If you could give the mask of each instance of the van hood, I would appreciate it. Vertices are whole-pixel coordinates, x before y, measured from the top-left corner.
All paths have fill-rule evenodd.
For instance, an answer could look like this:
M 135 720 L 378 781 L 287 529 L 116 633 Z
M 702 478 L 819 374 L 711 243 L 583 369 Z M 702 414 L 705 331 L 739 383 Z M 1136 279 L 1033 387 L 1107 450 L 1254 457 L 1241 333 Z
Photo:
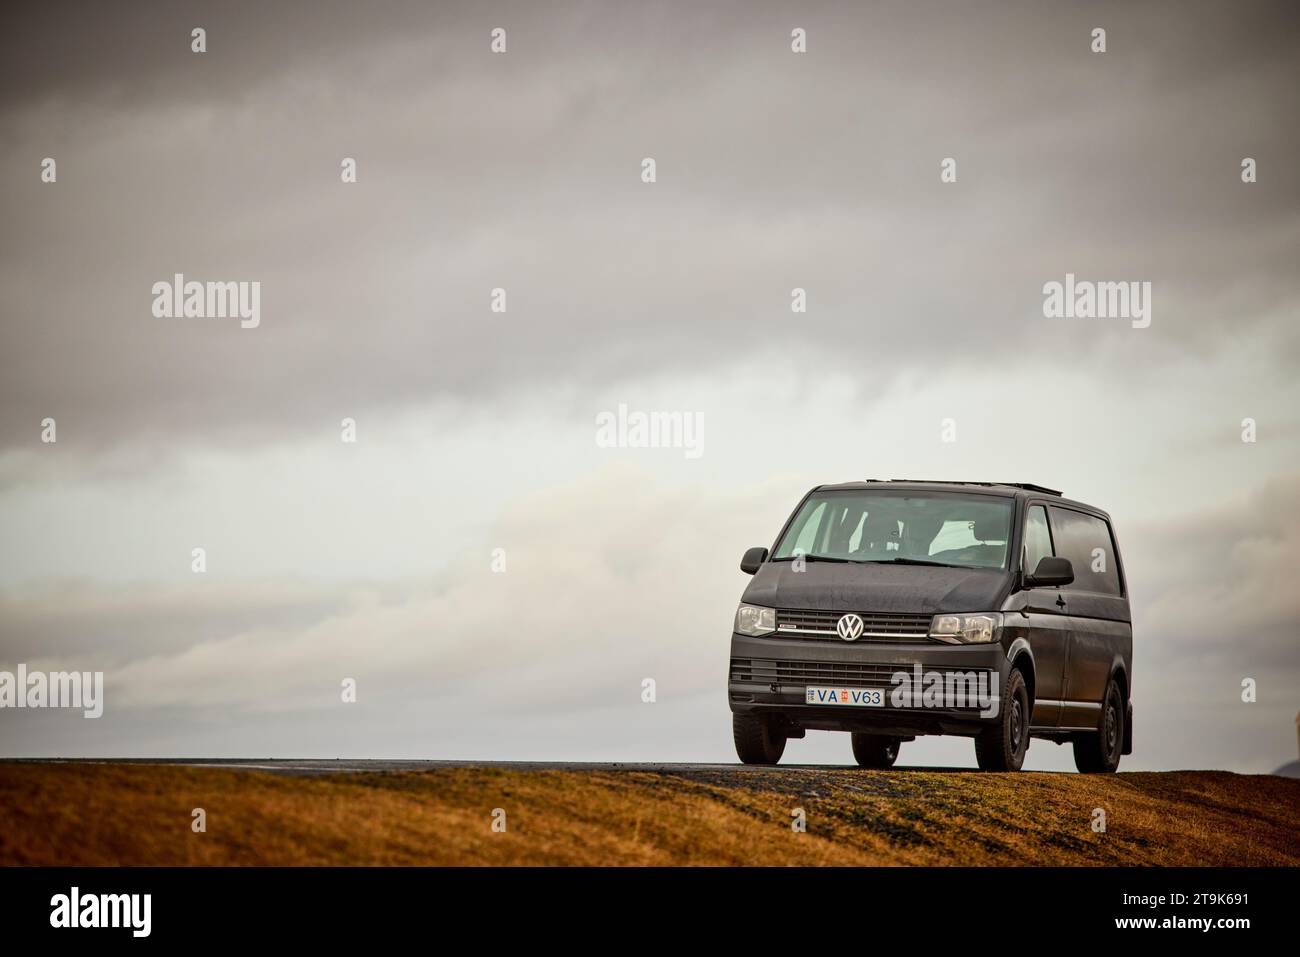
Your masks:
M 1010 591 L 1011 575 L 1005 570 L 881 564 L 807 562 L 802 572 L 794 572 L 792 561 L 762 564 L 740 600 L 745 603 L 776 608 L 811 610 L 938 614 L 998 610 Z

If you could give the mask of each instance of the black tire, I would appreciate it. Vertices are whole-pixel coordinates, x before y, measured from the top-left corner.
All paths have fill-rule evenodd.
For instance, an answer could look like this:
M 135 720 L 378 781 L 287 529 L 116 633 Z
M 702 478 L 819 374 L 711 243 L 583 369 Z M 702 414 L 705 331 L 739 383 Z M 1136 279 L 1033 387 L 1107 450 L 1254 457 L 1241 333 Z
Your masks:
M 997 724 L 979 733 L 975 739 L 975 747 L 978 766 L 983 771 L 1020 771 L 1029 742 L 1030 701 L 1024 677 L 1018 669 L 1013 669 L 1008 676 L 1000 704 Z
M 1118 686 L 1112 678 L 1108 683 L 1102 705 L 1102 709 L 1097 732 L 1077 735 L 1072 741 L 1076 766 L 1081 773 L 1112 773 L 1116 771 L 1120 762 L 1125 734 L 1126 709 Z
M 733 736 L 737 755 L 744 764 L 773 765 L 779 761 L 785 748 L 786 736 L 777 729 L 771 719 L 764 715 L 746 714 L 733 714 Z
M 851 732 L 852 750 L 855 759 L 860 767 L 876 769 L 886 769 L 893 766 L 899 753 L 900 743 L 899 738 L 863 733 Z

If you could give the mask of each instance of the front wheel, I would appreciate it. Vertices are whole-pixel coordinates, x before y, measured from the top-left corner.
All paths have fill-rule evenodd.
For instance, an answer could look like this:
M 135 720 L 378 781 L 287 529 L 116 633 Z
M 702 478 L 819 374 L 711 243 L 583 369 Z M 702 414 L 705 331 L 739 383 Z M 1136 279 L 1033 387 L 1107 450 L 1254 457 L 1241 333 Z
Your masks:
M 783 753 L 786 741 L 786 737 L 768 716 L 755 714 L 733 714 L 733 736 L 737 755 L 744 764 L 773 765 L 779 761 Z
M 1029 742 L 1030 701 L 1024 678 L 1019 670 L 1013 670 L 1009 673 L 1001 701 L 997 722 L 994 726 L 980 732 L 975 741 L 977 761 L 979 768 L 986 771 L 1020 771 Z
M 1107 684 L 1098 731 L 1080 734 L 1072 740 L 1076 767 L 1081 773 L 1111 773 L 1117 770 L 1120 761 L 1125 733 L 1124 725 L 1126 712 L 1118 686 L 1113 679 Z
M 891 737 L 854 732 L 851 733 L 852 751 L 855 759 L 860 767 L 876 769 L 886 769 L 893 766 L 897 758 L 900 745 L 899 739 Z

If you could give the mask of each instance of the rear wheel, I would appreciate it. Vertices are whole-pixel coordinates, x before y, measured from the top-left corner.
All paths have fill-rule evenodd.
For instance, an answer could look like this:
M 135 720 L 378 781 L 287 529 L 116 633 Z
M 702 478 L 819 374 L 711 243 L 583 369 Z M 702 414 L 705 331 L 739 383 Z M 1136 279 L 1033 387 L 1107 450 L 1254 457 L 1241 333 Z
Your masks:
M 1124 725 L 1126 712 L 1118 686 L 1113 679 L 1108 683 L 1102 707 L 1098 731 L 1077 736 L 1072 740 L 1076 766 L 1079 771 L 1085 773 L 1110 773 L 1116 771 L 1120 761 L 1125 733 Z
M 980 732 L 974 741 L 979 769 L 987 771 L 1017 771 L 1021 769 L 1029 740 L 1030 701 L 1024 678 L 1019 670 L 1012 670 L 1009 674 L 1001 700 L 997 723 L 992 727 Z
M 886 769 L 894 765 L 898 755 L 900 743 L 898 738 L 854 732 L 851 735 L 853 755 L 858 764 L 865 768 Z
M 736 751 L 739 758 L 745 764 L 773 765 L 779 761 L 783 753 L 787 737 L 776 727 L 774 720 L 765 715 L 757 714 L 733 714 L 733 735 Z

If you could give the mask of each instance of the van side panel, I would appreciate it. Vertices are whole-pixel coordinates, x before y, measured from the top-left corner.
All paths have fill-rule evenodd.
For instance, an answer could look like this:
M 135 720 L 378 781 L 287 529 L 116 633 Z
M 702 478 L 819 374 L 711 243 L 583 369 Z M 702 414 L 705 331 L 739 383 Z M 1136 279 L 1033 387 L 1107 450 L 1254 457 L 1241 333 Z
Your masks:
M 1098 727 L 1103 696 L 1117 660 L 1124 662 L 1126 671 L 1131 658 L 1131 625 L 1127 622 L 1081 618 L 1071 615 L 1070 619 L 1071 635 L 1067 657 L 1060 725 L 1063 729 L 1070 728 L 1092 730 Z
M 1069 618 L 1070 638 L 1064 673 L 1060 727 L 1093 730 L 1099 726 L 1102 703 L 1107 684 L 1118 663 L 1128 674 L 1131 665 L 1132 633 L 1130 612 L 1123 574 L 1109 521 L 1102 515 L 1080 509 L 1054 505 L 1048 511 L 1058 552 L 1069 558 L 1076 570 L 1076 581 L 1062 590 Z

